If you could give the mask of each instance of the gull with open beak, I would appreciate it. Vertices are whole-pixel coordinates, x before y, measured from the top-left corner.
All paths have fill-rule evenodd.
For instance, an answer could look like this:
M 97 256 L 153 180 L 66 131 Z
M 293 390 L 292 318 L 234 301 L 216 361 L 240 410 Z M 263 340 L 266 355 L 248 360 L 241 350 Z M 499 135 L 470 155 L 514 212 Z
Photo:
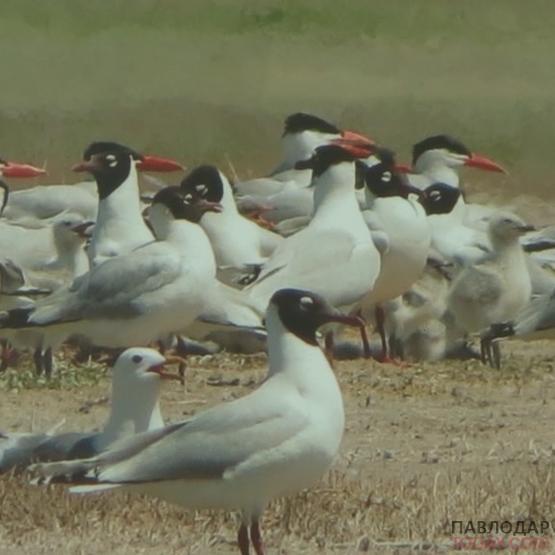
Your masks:
M 146 348 L 132 348 L 123 352 L 118 358 L 112 370 L 112 390 L 110 414 L 101 432 L 92 433 L 74 432 L 55 434 L 3 434 L 0 438 L 0 473 L 15 468 L 23 468 L 32 462 L 73 459 L 94 456 L 106 450 L 115 442 L 125 437 L 147 431 L 163 428 L 164 424 L 159 404 L 161 380 L 180 379 L 178 375 L 166 372 L 163 365 L 172 360 L 167 360 L 155 350 Z
M 341 393 L 332 369 L 317 342 L 316 334 L 319 327 L 332 322 L 358 326 L 358 320 L 341 314 L 319 295 L 304 290 L 284 289 L 273 294 L 266 313 L 269 365 L 267 377 L 255 391 L 243 397 L 199 413 L 189 420 L 118 442 L 100 456 L 80 461 L 36 465 L 30 469 L 50 480 L 82 484 L 71 491 L 86 493 L 114 488 L 129 492 L 154 496 L 187 508 L 215 508 L 241 511 L 242 519 L 237 538 L 241 555 L 248 555 L 252 546 L 257 555 L 266 554 L 261 535 L 260 520 L 267 505 L 272 499 L 291 494 L 315 484 L 331 465 L 339 450 L 344 428 L 344 411 Z

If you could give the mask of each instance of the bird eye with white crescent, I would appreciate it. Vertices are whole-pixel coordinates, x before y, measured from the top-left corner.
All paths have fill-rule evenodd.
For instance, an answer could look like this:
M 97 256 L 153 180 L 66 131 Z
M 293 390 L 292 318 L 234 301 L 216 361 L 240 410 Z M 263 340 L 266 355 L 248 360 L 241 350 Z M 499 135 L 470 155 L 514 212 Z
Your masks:
M 111 154 L 107 154 L 109 155 L 106 155 L 106 159 L 108 162 L 110 167 L 115 167 L 117 164 L 118 163 L 115 155 Z
M 305 296 L 303 297 L 301 297 L 300 302 L 301 307 L 306 309 L 310 308 L 314 305 L 314 301 L 311 297 Z

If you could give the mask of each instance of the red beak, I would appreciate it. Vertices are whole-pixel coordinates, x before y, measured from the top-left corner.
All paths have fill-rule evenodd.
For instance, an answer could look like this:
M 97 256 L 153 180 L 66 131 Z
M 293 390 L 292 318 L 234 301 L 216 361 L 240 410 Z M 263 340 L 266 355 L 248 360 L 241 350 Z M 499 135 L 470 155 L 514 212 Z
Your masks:
M 503 173 L 508 173 L 502 166 L 491 160 L 485 157 L 478 154 L 472 153 L 470 157 L 466 161 L 464 165 L 480 169 L 487 171 Z
M 145 155 L 143 159 L 137 163 L 137 167 L 140 171 L 153 172 L 165 172 L 184 171 L 185 167 L 174 160 L 155 156 Z
M 343 141 L 344 144 L 351 144 L 357 146 L 375 146 L 375 141 L 363 135 L 353 131 L 344 130 L 341 137 L 340 141 Z
M 363 142 L 357 140 L 345 139 L 343 137 L 333 141 L 331 143 L 339 146 L 350 153 L 354 157 L 363 159 L 369 157 L 375 150 L 375 144 L 371 142 L 367 141 Z
M 35 167 L 31 165 L 27 164 L 22 164 L 11 162 L 7 162 L 6 166 L 2 167 L 0 171 L 4 177 L 13 178 L 30 178 L 39 176 L 44 175 L 47 173 L 45 169 Z
M 176 374 L 172 374 L 164 371 L 164 364 L 154 366 L 150 367 L 148 371 L 151 372 L 155 373 L 159 375 L 161 379 L 171 379 L 178 380 L 182 381 L 180 376 Z

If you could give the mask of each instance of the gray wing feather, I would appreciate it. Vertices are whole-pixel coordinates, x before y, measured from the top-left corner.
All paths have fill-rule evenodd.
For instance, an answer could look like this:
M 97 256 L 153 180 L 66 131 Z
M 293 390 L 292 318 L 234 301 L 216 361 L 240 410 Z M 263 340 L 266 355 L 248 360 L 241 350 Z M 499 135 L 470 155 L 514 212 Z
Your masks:
M 179 259 L 176 254 L 167 249 L 157 249 L 150 246 L 129 254 L 110 259 L 74 281 L 71 286 L 60 291 L 37 303 L 31 321 L 38 324 L 64 321 L 68 322 L 83 319 L 106 318 L 128 318 L 142 313 L 144 309 L 141 299 L 143 295 L 160 289 L 173 281 L 179 276 L 181 268 Z
M 253 395 L 204 412 L 197 417 L 179 426 L 129 457 L 118 457 L 120 461 L 106 466 L 102 464 L 95 472 L 100 482 L 131 483 L 187 479 L 222 478 L 225 473 L 256 454 L 273 449 L 295 436 L 305 427 L 307 420 L 306 414 L 289 402 L 270 410 L 270 396 L 262 398 L 260 403 L 253 403 Z M 111 450 L 99 458 L 108 462 Z M 142 440 L 139 436 L 134 436 L 138 442 Z M 263 391 L 263 387 L 256 393 Z

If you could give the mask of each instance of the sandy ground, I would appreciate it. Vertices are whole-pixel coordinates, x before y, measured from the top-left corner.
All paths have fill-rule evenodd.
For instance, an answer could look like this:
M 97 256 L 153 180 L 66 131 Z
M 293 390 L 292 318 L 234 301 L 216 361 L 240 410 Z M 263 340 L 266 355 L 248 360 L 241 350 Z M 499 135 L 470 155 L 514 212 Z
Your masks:
M 429 541 L 433 550 L 448 551 L 452 545 L 450 520 L 493 520 L 554 519 L 555 498 L 553 471 L 555 459 L 555 345 L 548 342 L 522 343 L 505 344 L 505 367 L 500 371 L 488 369 L 476 361 L 435 363 L 402 368 L 365 361 L 340 362 L 335 365 L 346 405 L 347 427 L 341 452 L 334 467 L 317 487 L 292 499 L 273 502 L 262 522 L 269 554 L 317 553 L 404 552 L 403 546 Z M 235 553 L 235 516 L 214 512 L 185 512 L 159 501 L 120 494 L 84 498 L 68 495 L 61 486 L 33 487 L 23 477 L 11 476 L 0 478 L 0 552 L 14 555 L 51 553 L 84 554 L 107 553 L 121 554 L 216 553 L 222 555 Z M 44 430 L 65 418 L 64 430 L 92 429 L 102 424 L 107 412 L 106 404 L 93 405 L 88 412 L 79 409 L 105 394 L 109 385 L 107 376 L 94 386 L 56 390 L 30 389 L 0 392 L 0 420 L 2 429 L 14 431 Z M 168 382 L 162 395 L 163 414 L 170 420 L 177 420 L 213 404 L 248 393 L 259 382 L 265 371 L 265 357 L 217 356 L 192 359 L 185 386 Z

